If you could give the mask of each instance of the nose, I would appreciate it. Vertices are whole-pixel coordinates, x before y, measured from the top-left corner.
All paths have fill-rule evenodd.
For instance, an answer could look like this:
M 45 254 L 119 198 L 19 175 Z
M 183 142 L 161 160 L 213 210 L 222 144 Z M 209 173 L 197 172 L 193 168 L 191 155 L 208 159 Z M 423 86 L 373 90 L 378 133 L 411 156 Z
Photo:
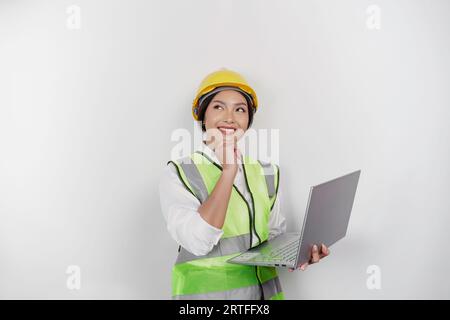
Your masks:
M 226 108 L 227 112 L 225 116 L 226 121 L 225 119 L 224 121 L 228 123 L 234 123 L 234 113 L 232 109 L 233 108 Z

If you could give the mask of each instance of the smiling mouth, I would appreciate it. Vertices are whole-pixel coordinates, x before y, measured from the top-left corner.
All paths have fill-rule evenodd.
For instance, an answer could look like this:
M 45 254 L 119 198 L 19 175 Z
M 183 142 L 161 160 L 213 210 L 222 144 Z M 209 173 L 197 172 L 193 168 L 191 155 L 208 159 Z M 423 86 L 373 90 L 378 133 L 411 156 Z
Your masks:
M 222 133 L 222 134 L 226 135 L 230 135 L 235 134 L 233 133 L 237 130 L 233 128 L 219 127 L 218 128 Z

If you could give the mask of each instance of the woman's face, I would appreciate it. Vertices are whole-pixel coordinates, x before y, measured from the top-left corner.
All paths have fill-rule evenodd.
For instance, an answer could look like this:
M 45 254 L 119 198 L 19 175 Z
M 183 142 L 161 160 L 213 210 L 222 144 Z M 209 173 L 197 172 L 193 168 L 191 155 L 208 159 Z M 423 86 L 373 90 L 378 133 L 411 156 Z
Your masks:
M 210 129 L 217 129 L 224 135 L 235 135 L 239 140 L 247 129 L 249 120 L 248 105 L 246 100 L 243 95 L 236 91 L 232 90 L 225 90 L 216 94 L 207 107 L 204 118 L 205 127 L 208 133 L 216 131 Z

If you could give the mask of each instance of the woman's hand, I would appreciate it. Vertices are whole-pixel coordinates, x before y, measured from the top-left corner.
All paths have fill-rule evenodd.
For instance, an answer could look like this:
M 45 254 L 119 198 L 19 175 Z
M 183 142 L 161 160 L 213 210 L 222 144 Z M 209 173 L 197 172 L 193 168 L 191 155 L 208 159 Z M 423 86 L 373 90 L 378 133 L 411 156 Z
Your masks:
M 241 154 L 238 148 L 237 144 L 238 136 L 234 135 L 222 135 L 220 132 L 220 137 L 217 142 L 214 148 L 215 155 L 221 163 L 224 173 L 236 175 L 238 168 L 238 164 L 241 163 Z
M 298 269 L 300 269 L 304 272 L 309 264 L 313 264 L 318 262 L 323 258 L 329 255 L 330 252 L 328 248 L 323 244 L 321 244 L 320 249 L 320 251 L 317 245 L 313 245 L 312 250 L 311 248 L 311 253 L 309 262 L 307 262 L 299 266 Z M 289 267 L 289 272 L 291 272 L 295 270 Z

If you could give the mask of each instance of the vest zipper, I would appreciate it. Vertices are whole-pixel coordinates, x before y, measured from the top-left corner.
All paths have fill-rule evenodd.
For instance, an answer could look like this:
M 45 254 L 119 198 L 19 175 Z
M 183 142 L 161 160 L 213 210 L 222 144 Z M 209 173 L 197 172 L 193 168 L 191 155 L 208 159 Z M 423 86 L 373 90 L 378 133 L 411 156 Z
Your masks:
M 253 215 L 253 228 L 258 239 L 258 245 L 261 244 L 261 240 L 256 230 L 255 220 L 256 220 L 255 206 L 253 194 L 249 186 L 246 173 L 245 166 L 243 163 L 242 168 L 243 166 L 244 176 L 247 188 L 248 189 L 251 196 L 252 201 Z
M 259 286 L 261 290 L 261 300 L 265 300 L 263 287 L 260 279 L 258 273 L 258 266 L 255 266 L 255 271 Z
M 254 199 L 253 194 L 249 186 L 246 173 L 245 166 L 243 163 L 242 165 L 244 173 L 244 176 L 247 188 L 251 196 L 252 201 L 253 215 L 253 228 L 258 239 L 258 245 L 261 244 L 261 240 L 256 230 L 255 219 L 256 221 L 255 203 Z M 265 300 L 263 287 L 260 279 L 258 273 L 258 266 L 255 266 L 255 271 L 258 282 L 261 292 L 261 300 Z
M 246 199 L 245 198 L 237 188 L 236 188 L 233 183 L 233 186 L 235 190 L 241 197 L 243 199 L 247 206 L 249 218 L 249 226 L 250 240 L 250 244 L 249 249 L 253 248 L 252 247 L 252 240 L 253 236 L 252 227 L 252 221 L 253 221 L 251 212 L 250 207 Z

